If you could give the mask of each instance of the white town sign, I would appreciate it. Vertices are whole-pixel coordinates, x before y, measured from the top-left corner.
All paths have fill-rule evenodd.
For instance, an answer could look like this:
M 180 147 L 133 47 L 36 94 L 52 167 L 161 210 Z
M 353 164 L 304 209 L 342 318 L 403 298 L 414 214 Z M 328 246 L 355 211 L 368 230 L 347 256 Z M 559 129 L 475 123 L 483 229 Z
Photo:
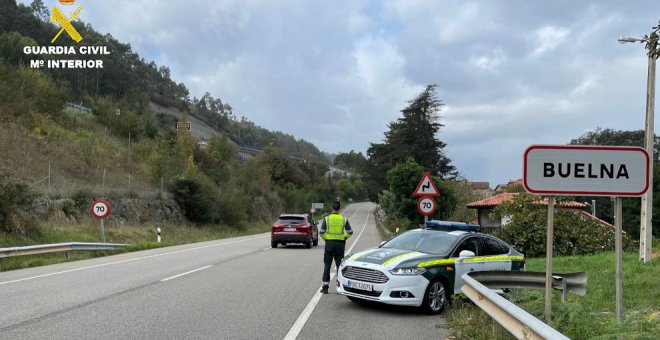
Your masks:
M 609 146 L 546 145 L 532 145 L 524 152 L 524 174 L 523 183 L 526 190 L 534 194 L 558 195 L 605 196 L 641 196 L 646 192 L 649 186 L 649 156 L 643 148 L 637 147 Z

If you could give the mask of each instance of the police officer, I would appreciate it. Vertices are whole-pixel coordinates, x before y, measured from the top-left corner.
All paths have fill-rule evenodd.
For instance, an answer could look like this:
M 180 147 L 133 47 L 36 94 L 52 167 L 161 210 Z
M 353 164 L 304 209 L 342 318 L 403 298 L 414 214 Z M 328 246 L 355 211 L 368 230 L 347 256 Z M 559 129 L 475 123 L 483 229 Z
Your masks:
M 346 241 L 353 233 L 349 222 L 347 218 L 339 214 L 340 206 L 339 201 L 335 201 L 332 205 L 332 213 L 324 217 L 322 225 L 320 229 L 321 238 L 325 241 L 324 260 L 324 270 L 322 279 L 323 285 L 320 292 L 324 294 L 328 293 L 330 277 L 330 269 L 333 258 L 338 269 L 344 255 Z

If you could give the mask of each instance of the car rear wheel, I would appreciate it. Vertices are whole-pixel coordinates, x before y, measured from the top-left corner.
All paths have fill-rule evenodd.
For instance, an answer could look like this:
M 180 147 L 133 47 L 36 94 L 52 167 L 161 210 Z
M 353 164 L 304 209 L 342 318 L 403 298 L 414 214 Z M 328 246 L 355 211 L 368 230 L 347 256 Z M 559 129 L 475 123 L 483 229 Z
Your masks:
M 313 242 L 311 238 L 305 243 L 305 248 L 309 248 L 308 249 L 312 247 L 312 244 Z
M 426 290 L 422 304 L 420 307 L 422 311 L 428 314 L 440 314 L 444 309 L 448 303 L 445 285 L 441 280 L 435 280 L 430 283 Z
M 278 243 L 274 241 L 271 241 L 271 247 L 273 248 L 277 248 Z

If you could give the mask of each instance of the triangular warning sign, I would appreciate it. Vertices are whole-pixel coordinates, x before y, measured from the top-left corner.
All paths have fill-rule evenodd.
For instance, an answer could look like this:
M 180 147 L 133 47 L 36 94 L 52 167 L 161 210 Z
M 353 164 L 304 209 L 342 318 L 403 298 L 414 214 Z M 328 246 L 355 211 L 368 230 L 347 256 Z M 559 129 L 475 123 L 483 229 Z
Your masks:
M 413 196 L 440 196 L 439 192 L 428 171 L 425 171 L 423 176 L 416 189 L 413 193 Z

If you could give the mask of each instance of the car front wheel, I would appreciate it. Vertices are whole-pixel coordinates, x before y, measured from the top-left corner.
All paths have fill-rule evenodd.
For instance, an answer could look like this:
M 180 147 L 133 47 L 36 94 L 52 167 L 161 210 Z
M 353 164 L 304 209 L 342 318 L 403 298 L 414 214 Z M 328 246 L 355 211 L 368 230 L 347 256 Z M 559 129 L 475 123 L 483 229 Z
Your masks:
M 445 285 L 441 280 L 435 280 L 430 283 L 426 290 L 422 304 L 420 307 L 425 313 L 430 314 L 440 314 L 444 309 L 448 303 Z

